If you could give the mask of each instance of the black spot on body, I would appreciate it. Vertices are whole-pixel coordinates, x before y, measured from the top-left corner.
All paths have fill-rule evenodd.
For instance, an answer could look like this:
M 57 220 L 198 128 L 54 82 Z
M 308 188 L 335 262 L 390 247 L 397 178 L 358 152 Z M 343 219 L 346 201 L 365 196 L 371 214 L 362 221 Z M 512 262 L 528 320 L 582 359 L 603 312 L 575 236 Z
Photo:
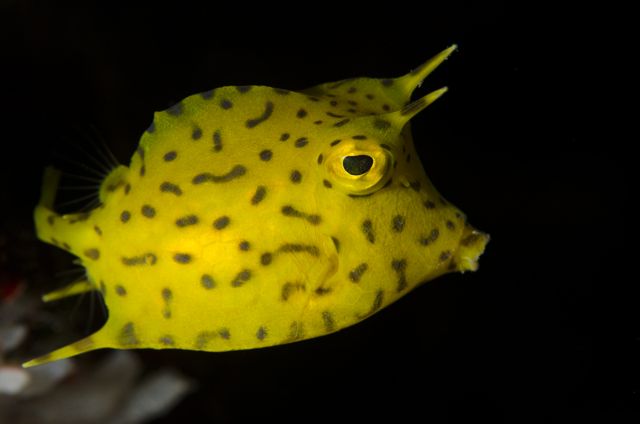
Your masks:
M 202 349 L 207 346 L 210 341 L 214 338 L 215 338 L 217 334 L 215 332 L 211 331 L 204 331 L 199 333 L 196 337 L 196 339 L 194 345 L 196 349 Z
M 296 184 L 300 183 L 302 179 L 302 174 L 297 170 L 293 170 L 290 175 L 290 181 Z
M 386 144 L 382 143 L 381 142 L 380 147 L 381 147 L 385 149 L 386 150 L 390 151 L 392 150 L 390 146 Z
M 338 101 L 334 100 L 331 100 L 330 103 L 330 105 L 335 107 L 336 106 L 338 105 Z
M 297 139 L 294 144 L 296 148 L 301 148 L 307 145 L 308 143 L 308 139 L 304 137 Z
M 428 200 L 424 202 L 424 204 L 425 208 L 430 209 L 435 209 L 436 205 L 433 201 L 429 200 Z
M 246 93 L 251 90 L 252 86 L 236 86 L 236 89 L 238 92 L 243 94 Z
M 304 338 L 304 330 L 303 323 L 296 321 L 295 321 L 291 323 L 290 328 L 289 334 L 287 340 L 288 341 L 295 341 Z
M 177 219 L 175 223 L 179 227 L 184 227 L 194 225 L 196 225 L 199 221 L 198 217 L 195 215 L 188 215 Z
M 126 296 L 127 292 L 124 286 L 120 285 L 116 285 L 115 287 L 115 291 L 117 295 L 122 297 Z
M 447 220 L 446 223 L 446 227 L 450 230 L 455 230 L 455 225 L 451 220 Z
M 265 339 L 266 338 L 268 333 L 267 332 L 266 328 L 264 326 L 260 326 L 257 331 L 256 334 L 256 338 L 261 341 Z
M 214 89 L 206 91 L 200 93 L 200 95 L 203 99 L 208 100 L 212 98 L 214 93 Z
M 228 226 L 230 222 L 230 218 L 227 216 L 222 216 L 218 218 L 213 222 L 214 229 L 221 230 Z
M 272 253 L 266 252 L 261 255 L 261 259 L 260 260 L 262 265 L 264 266 L 268 265 L 272 262 L 273 258 L 273 257 Z
M 236 165 L 233 169 L 226 174 L 220 175 L 214 175 L 210 173 L 202 173 L 197 175 L 192 179 L 192 183 L 196 185 L 201 184 L 206 182 L 219 183 L 223 183 L 228 182 L 236 178 L 243 176 L 246 172 L 246 168 L 241 165 Z
M 340 243 L 339 239 L 333 236 L 331 238 L 333 242 L 337 252 L 341 251 L 340 250 Z
M 100 251 L 96 248 L 85 249 L 84 254 L 85 256 L 93 260 L 98 260 L 100 256 Z
M 223 339 L 228 340 L 232 337 L 228 328 L 222 328 L 218 330 L 218 335 Z
M 186 264 L 191 262 L 193 257 L 189 254 L 185 253 L 175 253 L 173 257 L 174 261 L 181 264 Z
M 332 126 L 337 127 L 341 127 L 351 121 L 349 120 L 351 119 L 348 118 L 344 119 L 333 124 L 335 125 Z
M 181 102 L 178 102 L 166 110 L 167 113 L 173 116 L 178 116 L 182 114 L 183 110 L 183 106 Z
M 148 218 L 154 218 L 156 214 L 156 209 L 149 205 L 143 205 L 141 209 L 142 215 Z
M 387 121 L 382 119 L 375 119 L 373 124 L 374 126 L 374 128 L 381 130 L 385 130 L 389 128 L 391 126 L 390 122 Z
M 367 138 L 367 136 L 365 135 L 356 135 L 352 136 L 352 139 L 357 140 L 366 140 Z
M 258 186 L 255 193 L 254 194 L 251 199 L 251 203 L 252 205 L 256 205 L 262 201 L 265 198 L 266 194 L 266 187 L 262 186 Z
M 134 323 L 130 322 L 125 324 L 118 335 L 118 343 L 123 346 L 133 346 L 139 344 L 139 341 L 136 335 L 135 330 Z
M 274 106 L 271 101 L 267 101 L 265 105 L 265 109 L 261 116 L 246 121 L 246 127 L 252 129 L 250 128 L 254 128 L 261 123 L 265 121 L 270 117 L 273 112 Z
M 163 182 L 160 186 L 160 191 L 162 192 L 166 192 L 174 194 L 178 196 L 182 195 L 182 191 L 180 187 L 178 185 L 168 182 Z
M 335 330 L 336 324 L 335 326 L 335 321 L 332 315 L 329 311 L 323 311 L 322 314 L 322 318 L 324 326 L 324 328 L 326 332 L 331 332 Z
M 271 160 L 273 154 L 271 150 L 264 150 L 259 153 L 259 156 L 262 161 L 267 161 Z
M 298 118 L 302 118 L 306 117 L 308 113 L 305 109 L 301 108 L 297 111 L 296 115 Z
M 239 243 L 239 249 L 242 251 L 249 251 L 250 249 L 250 244 L 248 241 L 244 240 Z
M 121 257 L 122 263 L 127 266 L 146 265 L 155 265 L 157 261 L 156 255 L 152 253 L 147 253 L 142 255 L 130 257 L 124 257 L 126 256 Z
M 323 185 L 327 188 L 332 188 L 332 186 L 331 182 L 325 179 L 323 181 Z
M 215 287 L 215 282 L 211 275 L 207 274 L 203 274 L 201 277 L 200 281 L 202 286 L 206 289 L 211 289 Z
M 323 160 L 323 155 L 321 154 L 317 157 L 317 161 L 318 165 L 322 164 Z
M 326 112 L 326 113 L 329 117 L 338 118 L 343 118 L 346 116 L 338 114 L 331 112 Z
M 401 232 L 404 228 L 405 223 L 405 219 L 402 215 L 397 215 L 393 217 L 392 222 L 392 229 L 396 232 Z
M 383 104 L 382 109 L 383 107 L 383 110 L 388 112 L 388 110 L 389 112 L 391 108 L 390 107 L 388 104 Z
M 223 109 L 227 110 L 233 107 L 233 103 L 230 100 L 226 99 L 222 99 L 220 103 L 220 105 Z
M 349 280 L 354 283 L 358 283 L 361 279 L 362 275 L 366 272 L 368 268 L 368 264 L 366 263 L 361 263 L 355 268 L 351 271 L 349 273 Z
M 420 239 L 420 243 L 424 246 L 428 245 L 434 242 L 438 239 L 439 235 L 439 230 L 436 228 L 432 230 L 428 236 L 425 236 Z
M 125 223 L 129 221 L 131 217 L 131 215 L 129 211 L 125 210 L 120 214 L 120 218 L 121 222 Z
M 337 139 L 339 140 L 335 140 L 330 143 L 330 146 L 333 146 L 331 147 L 335 146 L 341 142 L 343 140 Z
M 139 174 L 141 177 L 145 175 L 146 173 L 146 166 L 143 164 L 142 164 L 139 171 Z
M 168 335 L 166 335 L 159 338 L 159 342 L 166 346 L 172 346 L 176 343 L 175 342 L 172 336 Z
M 194 127 L 191 135 L 192 140 L 197 140 L 201 138 L 202 136 L 202 129 L 198 127 Z
M 374 234 L 372 221 L 367 219 L 367 220 L 363 221 L 362 226 L 361 224 L 361 229 L 367 239 L 371 244 L 375 243 L 375 234 Z
M 163 157 L 164 161 L 169 162 L 175 160 L 177 157 L 177 152 L 175 151 L 170 151 L 166 153 L 165 154 Z
M 439 257 L 440 262 L 444 262 L 448 260 L 452 256 L 451 251 L 447 251 L 449 250 L 442 252 Z
M 240 287 L 246 283 L 251 277 L 251 272 L 249 269 L 245 269 L 241 271 L 240 271 L 232 281 L 231 284 L 232 287 Z
M 290 138 L 290 134 L 288 133 L 282 133 L 280 137 L 280 141 L 286 141 Z
M 319 248 L 314 245 L 307 245 L 291 243 L 286 243 L 279 247 L 278 252 L 291 253 L 305 252 L 310 254 L 313 256 L 319 256 L 320 252 Z
M 216 153 L 217 152 L 221 151 L 223 147 L 222 142 L 221 134 L 220 130 L 216 130 L 213 134 L 213 142 L 214 144 L 213 149 Z
M 128 195 L 131 189 L 131 185 L 128 183 L 126 183 L 124 189 L 124 194 L 127 195 Z
M 282 286 L 281 293 L 281 301 L 288 301 L 289 297 L 296 292 L 306 291 L 306 286 L 302 283 L 295 283 L 287 282 Z

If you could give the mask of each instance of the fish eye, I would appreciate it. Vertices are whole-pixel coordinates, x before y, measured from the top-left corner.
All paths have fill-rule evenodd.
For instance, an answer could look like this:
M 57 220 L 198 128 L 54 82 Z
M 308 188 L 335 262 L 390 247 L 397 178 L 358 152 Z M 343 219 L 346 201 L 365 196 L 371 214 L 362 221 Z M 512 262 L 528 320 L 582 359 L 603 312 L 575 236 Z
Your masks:
M 393 171 L 393 158 L 391 150 L 381 146 L 379 142 L 370 139 L 365 141 L 355 140 L 344 140 L 332 147 L 330 151 L 326 152 L 326 160 L 320 162 L 324 168 L 326 175 L 324 186 L 328 188 L 335 189 L 357 196 L 370 194 L 382 188 L 389 180 Z
M 366 155 L 358 155 L 354 156 L 346 156 L 343 160 L 343 166 L 344 170 L 350 174 L 355 176 L 364 174 L 370 170 L 373 164 L 373 157 Z

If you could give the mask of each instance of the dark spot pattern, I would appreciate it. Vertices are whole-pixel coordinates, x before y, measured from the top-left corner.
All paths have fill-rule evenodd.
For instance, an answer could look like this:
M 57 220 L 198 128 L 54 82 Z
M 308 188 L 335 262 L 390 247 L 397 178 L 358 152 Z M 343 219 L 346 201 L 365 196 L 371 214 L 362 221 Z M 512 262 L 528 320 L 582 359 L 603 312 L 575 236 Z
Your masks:
M 278 250 L 279 252 L 288 253 L 298 253 L 302 252 L 307 253 L 313 256 L 319 256 L 321 250 L 317 246 L 313 245 L 296 244 L 292 243 L 286 243 L 279 247 Z
M 355 268 L 351 271 L 349 273 L 349 280 L 354 283 L 359 283 L 363 275 L 367 270 L 368 268 L 368 264 L 366 263 L 361 263 Z
M 405 270 L 406 272 L 407 263 L 406 259 L 394 259 L 391 263 L 392 268 L 396 273 L 398 277 L 397 287 L 396 289 L 398 293 L 406 289 L 407 285 L 406 275 Z
M 375 119 L 373 123 L 374 128 L 378 129 L 379 130 L 384 130 L 388 129 L 391 125 L 391 123 L 385 120 L 381 119 L 377 118 L 379 119 Z
M 287 282 L 282 286 L 281 293 L 281 300 L 286 302 L 292 294 L 298 292 L 302 292 L 306 291 L 306 287 L 304 283 L 297 282 L 295 283 Z
M 236 86 L 236 89 L 238 92 L 243 94 L 246 93 L 251 90 L 252 86 L 249 86 L 245 85 L 243 86 Z
M 447 250 L 445 251 L 444 251 L 440 254 L 439 259 L 440 262 L 444 262 L 451 258 L 452 254 L 451 255 L 451 251 Z
M 143 205 L 141 209 L 141 211 L 142 215 L 148 218 L 154 218 L 156 214 L 156 209 L 149 205 Z
M 246 283 L 251 277 L 251 271 L 248 269 L 244 269 L 237 274 L 232 281 L 231 284 L 232 287 L 240 287 Z
M 203 133 L 202 129 L 196 126 L 196 127 L 193 128 L 191 136 L 192 140 L 197 140 L 201 138 Z
M 266 187 L 262 186 L 258 186 L 255 193 L 254 194 L 251 199 L 251 203 L 252 205 L 256 205 L 262 201 L 265 198 L 266 194 Z
M 250 249 L 250 245 L 249 241 L 244 240 L 240 242 L 238 246 L 241 251 L 249 251 Z
M 228 226 L 230 222 L 230 218 L 227 216 L 222 216 L 218 218 L 213 222 L 213 227 L 218 230 L 222 230 Z
M 318 165 L 322 164 L 323 160 L 323 154 L 320 154 L 317 158 L 317 163 Z
M 343 140 L 338 139 L 333 141 L 330 144 L 330 146 L 333 146 L 331 147 L 335 146 L 341 142 Z
M 436 228 L 432 230 L 428 236 L 425 236 L 421 237 L 419 241 L 421 245 L 426 246 L 431 244 L 437 240 L 439 236 L 439 229 Z
M 256 334 L 256 338 L 261 341 L 265 339 L 266 338 L 268 334 L 267 330 L 264 326 L 260 326 L 257 331 Z
M 183 110 L 183 105 L 180 101 L 166 110 L 167 113 L 173 116 L 178 116 L 182 114 Z
M 175 345 L 175 342 L 173 337 L 169 335 L 165 335 L 161 337 L 160 336 L 159 341 L 160 343 L 166 346 L 171 346 Z
M 272 159 L 273 154 L 271 150 L 265 149 L 259 153 L 259 156 L 262 161 L 268 161 Z
M 400 233 L 404 229 L 405 223 L 405 219 L 402 215 L 397 215 L 393 217 L 392 222 L 392 227 L 393 231 Z
M 325 331 L 329 333 L 334 331 L 336 327 L 335 321 L 332 315 L 329 311 L 323 311 L 322 314 L 322 318 Z
M 215 287 L 216 285 L 214 280 L 211 275 L 207 274 L 203 274 L 201 277 L 200 281 L 202 286 L 206 289 L 211 289 Z
M 348 118 L 341 120 L 333 124 L 335 125 L 332 126 L 337 127 L 341 127 L 347 124 L 351 120 Z
M 157 261 L 157 256 L 152 253 L 147 253 L 137 256 L 127 257 L 123 256 L 121 259 L 122 263 L 127 266 L 148 265 L 155 265 Z
M 357 140 L 366 140 L 367 138 L 367 136 L 365 135 L 356 135 L 352 136 L 352 139 Z
M 218 335 L 223 339 L 228 340 L 232 337 L 228 328 L 222 328 L 218 330 Z
M 272 115 L 274 107 L 273 103 L 271 101 L 267 101 L 265 105 L 265 109 L 263 113 L 259 117 L 247 120 L 246 123 L 246 127 L 251 129 L 254 128 L 261 123 L 267 120 Z
M 124 194 L 127 195 L 128 195 L 131 189 L 131 185 L 128 183 L 126 183 L 124 189 Z
M 219 183 L 223 183 L 231 181 L 236 178 L 243 176 L 246 172 L 246 168 L 241 165 L 236 165 L 226 174 L 220 175 L 214 175 L 210 173 L 202 173 L 197 175 L 192 179 L 192 183 L 195 185 L 201 184 L 206 182 Z
M 301 108 L 296 113 L 297 118 L 302 118 L 306 117 L 308 113 L 305 109 Z
M 302 218 L 306 220 L 313 225 L 318 225 L 321 221 L 321 216 L 314 214 L 307 214 L 296 209 L 290 205 L 286 205 L 282 207 L 281 212 L 286 216 L 298 218 Z
M 143 164 L 142 164 L 139 171 L 139 174 L 141 177 L 145 175 L 146 173 L 146 166 Z
M 84 251 L 84 255 L 90 259 L 94 260 L 98 260 L 100 256 L 100 251 L 96 248 L 89 248 L 91 249 L 87 249 Z
M 120 285 L 116 285 L 115 287 L 115 291 L 117 295 L 122 297 L 126 296 L 127 292 L 124 286 Z
M 193 225 L 196 225 L 199 221 L 198 217 L 195 215 L 187 215 L 185 216 L 177 219 L 175 222 L 177 227 L 185 227 Z
M 290 175 L 290 181 L 296 184 L 300 183 L 302 179 L 302 174 L 297 170 L 293 170 Z
M 338 114 L 331 112 L 326 112 L 326 113 L 329 117 L 338 118 L 345 118 L 345 116 L 343 115 Z M 336 103 L 337 105 L 337 102 Z
M 213 149 L 216 153 L 221 151 L 223 147 L 221 134 L 220 130 L 216 130 L 213 134 Z
M 375 244 L 375 234 L 373 229 L 373 225 L 371 220 L 367 219 L 361 224 L 361 229 L 366 238 L 371 244 Z
M 308 143 L 308 139 L 304 137 L 301 137 L 295 141 L 294 146 L 298 148 L 301 148 L 307 145 Z
M 327 188 L 332 188 L 332 186 L 331 182 L 325 179 L 323 181 L 323 185 Z
M 140 343 L 136 334 L 134 325 L 132 322 L 128 322 L 128 323 L 124 325 L 119 334 L 117 339 L 119 344 L 123 346 L 134 346 Z
M 272 262 L 273 258 L 273 254 L 269 252 L 268 252 L 261 254 L 261 258 L 260 261 L 263 266 L 267 266 L 268 265 Z
M 230 100 L 226 99 L 222 99 L 220 103 L 220 105 L 223 109 L 227 110 L 233 107 L 233 103 Z
M 168 182 L 163 182 L 160 186 L 160 191 L 162 192 L 171 193 L 177 196 L 179 196 L 183 193 L 181 189 L 178 185 Z
M 450 230 L 455 230 L 455 225 L 451 220 L 447 220 L 446 223 L 446 227 Z
M 164 161 L 169 162 L 175 160 L 177 157 L 177 152 L 175 151 L 170 151 L 166 153 L 165 154 L 163 157 Z
M 280 141 L 286 141 L 290 138 L 290 134 L 288 133 L 282 133 L 280 137 Z
M 212 98 L 214 93 L 214 92 L 213 88 L 212 90 L 208 90 L 200 93 L 200 95 L 203 99 L 208 100 Z
M 218 334 L 212 331 L 204 331 L 199 333 L 196 337 L 195 341 L 194 346 L 197 349 L 202 349 L 206 347 L 210 341 L 214 339 L 217 335 Z
M 131 215 L 129 211 L 125 210 L 120 214 L 120 218 L 121 222 L 125 223 L 129 221 L 131 217 Z
M 432 201 L 430 200 L 426 200 L 424 203 L 425 208 L 430 209 L 434 209 L 436 208 L 436 204 Z
M 173 257 L 174 261 L 181 264 L 186 264 L 191 262 L 192 261 L 192 257 L 190 254 L 186 253 L 175 253 Z

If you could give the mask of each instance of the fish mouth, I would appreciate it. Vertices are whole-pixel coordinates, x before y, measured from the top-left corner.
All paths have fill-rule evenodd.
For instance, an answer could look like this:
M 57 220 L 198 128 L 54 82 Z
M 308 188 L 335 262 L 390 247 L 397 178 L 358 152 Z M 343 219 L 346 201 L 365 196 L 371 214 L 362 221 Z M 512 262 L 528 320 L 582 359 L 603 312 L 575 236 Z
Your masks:
M 478 268 L 478 259 L 484 252 L 486 246 L 490 239 L 489 234 L 477 230 L 469 225 L 465 225 L 465 226 L 458 248 L 455 253 L 453 259 L 453 263 L 455 263 L 458 271 L 463 273 L 467 271 L 476 271 Z

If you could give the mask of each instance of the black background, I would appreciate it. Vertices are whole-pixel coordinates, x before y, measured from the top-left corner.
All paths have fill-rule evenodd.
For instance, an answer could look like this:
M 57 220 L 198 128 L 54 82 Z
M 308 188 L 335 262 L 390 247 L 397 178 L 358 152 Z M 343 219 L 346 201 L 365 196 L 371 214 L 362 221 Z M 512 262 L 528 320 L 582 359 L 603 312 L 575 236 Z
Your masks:
M 139 351 L 148 371 L 169 365 L 196 379 L 200 388 L 157 423 L 196 418 L 204 422 L 239 422 L 251 419 L 277 419 L 281 421 L 370 421 L 374 419 L 435 423 L 486 420 L 494 422 L 638 422 L 638 328 L 633 321 L 625 255 L 627 232 L 633 225 L 626 215 L 628 174 L 615 138 L 602 124 L 607 106 L 595 98 L 610 81 L 599 73 L 606 47 L 602 19 L 579 8 L 504 2 L 425 2 L 414 8 L 406 3 L 367 4 L 347 13 L 347 4 L 299 3 L 280 9 L 243 5 L 236 10 L 221 9 L 215 1 L 207 8 L 186 2 L 150 7 L 119 7 L 113 3 L 64 5 L 60 2 L 2 1 L 0 8 L 1 74 L 0 195 L 5 273 L 23 274 L 37 295 L 50 288 L 62 254 L 34 239 L 31 218 L 44 165 L 56 161 L 51 152 L 67 152 L 70 139 L 81 142 L 91 126 L 125 164 L 153 115 L 189 94 L 224 85 L 258 84 L 294 89 L 352 76 L 399 76 L 454 42 L 461 49 L 426 81 L 419 94 L 447 85 L 451 92 L 414 119 L 414 137 L 425 168 L 439 191 L 468 214 L 472 223 L 492 236 L 477 273 L 445 276 L 427 284 L 362 323 L 330 336 L 268 349 L 217 354 L 182 351 Z M 27 250 L 41 265 L 35 270 L 21 264 Z M 94 352 L 79 359 L 91 362 Z

